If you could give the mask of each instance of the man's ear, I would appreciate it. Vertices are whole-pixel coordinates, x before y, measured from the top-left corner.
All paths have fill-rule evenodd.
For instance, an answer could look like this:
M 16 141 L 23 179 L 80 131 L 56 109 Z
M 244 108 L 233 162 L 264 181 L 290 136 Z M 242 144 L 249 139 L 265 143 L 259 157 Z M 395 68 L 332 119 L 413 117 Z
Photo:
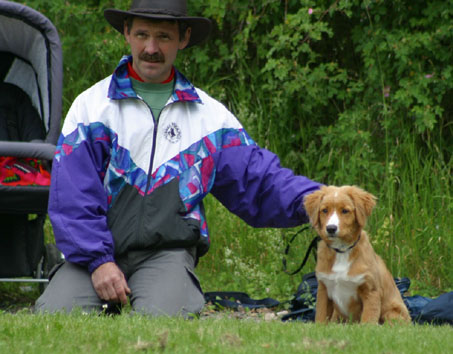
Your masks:
M 181 50 L 185 48 L 188 44 L 190 40 L 191 32 L 191 27 L 188 27 L 186 30 L 184 38 L 181 40 L 180 41 L 179 46 L 179 50 Z
M 323 186 L 321 189 L 308 195 L 304 198 L 304 206 L 309 218 L 312 225 L 315 229 L 318 229 L 320 225 L 319 224 L 320 220 L 319 219 L 319 210 L 322 199 L 325 194 L 323 190 L 324 188 Z
M 130 31 L 129 27 L 128 29 L 127 21 L 125 19 L 123 26 L 123 34 L 127 42 L 129 43 Z

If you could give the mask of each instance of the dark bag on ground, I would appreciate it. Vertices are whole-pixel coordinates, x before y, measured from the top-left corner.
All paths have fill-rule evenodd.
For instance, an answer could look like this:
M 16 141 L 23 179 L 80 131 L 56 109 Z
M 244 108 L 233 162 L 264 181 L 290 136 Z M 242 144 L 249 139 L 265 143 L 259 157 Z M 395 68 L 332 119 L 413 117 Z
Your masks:
M 404 295 L 408 292 L 410 285 L 410 279 L 406 277 L 401 278 L 394 278 L 395 283 L 408 309 L 413 322 L 421 324 L 453 324 L 453 292 L 446 293 L 434 299 L 429 298 L 418 295 L 410 296 Z M 316 306 L 316 300 L 318 285 L 315 273 L 311 272 L 303 276 L 302 281 L 298 287 L 297 291 L 289 302 L 290 304 L 289 313 L 282 317 L 282 321 L 288 321 L 295 320 L 305 322 L 311 322 L 315 320 Z M 241 307 L 250 309 L 265 308 L 271 308 L 283 304 L 277 300 L 270 298 L 266 298 L 258 300 L 250 298 L 248 294 L 241 292 L 208 292 L 204 294 L 206 301 L 223 308 L 237 309 Z
M 311 273 L 306 274 L 302 277 L 302 281 L 299 285 L 297 290 L 293 297 L 290 301 L 290 313 L 282 317 L 282 321 L 295 320 L 306 322 L 311 322 L 315 320 L 315 312 L 317 292 L 318 285 L 315 273 L 311 271 Z
M 436 298 L 429 301 L 421 310 L 420 314 L 416 319 L 418 323 L 440 324 L 453 324 L 453 292 L 449 292 L 443 294 Z
M 208 292 L 204 293 L 205 301 L 213 304 L 220 307 L 225 308 L 237 309 L 241 307 L 250 309 L 267 308 L 275 307 L 281 304 L 280 302 L 274 299 L 270 298 L 266 298 L 258 300 L 250 298 L 249 295 L 243 292 L 232 292 L 225 291 L 221 292 Z

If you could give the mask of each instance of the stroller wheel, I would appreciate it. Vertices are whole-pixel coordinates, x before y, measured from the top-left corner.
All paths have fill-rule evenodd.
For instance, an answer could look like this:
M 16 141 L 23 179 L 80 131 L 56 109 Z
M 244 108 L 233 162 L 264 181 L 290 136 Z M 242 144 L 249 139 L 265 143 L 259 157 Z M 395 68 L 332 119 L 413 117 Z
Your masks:
M 43 268 L 44 276 L 46 279 L 48 277 L 54 267 L 63 261 L 64 259 L 62 254 L 54 244 L 45 244 L 45 251 Z
M 42 272 L 43 278 L 48 278 L 51 273 L 52 269 L 64 261 L 63 255 L 57 248 L 54 244 L 49 243 L 45 245 L 45 249 L 44 258 L 42 266 Z M 45 290 L 47 283 L 41 283 L 40 288 L 41 292 Z

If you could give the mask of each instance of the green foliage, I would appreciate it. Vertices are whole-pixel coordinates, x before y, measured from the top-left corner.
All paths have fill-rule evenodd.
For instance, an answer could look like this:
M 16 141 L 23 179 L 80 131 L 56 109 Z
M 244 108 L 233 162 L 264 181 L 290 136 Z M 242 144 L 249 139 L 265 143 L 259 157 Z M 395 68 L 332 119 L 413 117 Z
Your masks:
M 272 297 L 283 301 L 289 300 L 300 282 L 300 275 L 292 277 L 282 272 L 283 267 L 282 262 L 286 245 L 297 230 L 256 229 L 247 225 L 238 218 L 228 214 L 218 201 L 209 195 L 206 201 L 207 216 L 209 221 L 212 243 L 210 252 L 201 259 L 197 271 L 202 281 L 203 291 L 220 291 L 225 290 L 246 292 L 256 297 Z M 290 253 L 286 256 L 288 271 L 296 270 L 300 264 L 310 241 L 316 235 L 311 231 L 306 231 L 295 239 L 290 248 Z M 314 267 L 314 257 L 311 257 L 304 271 L 312 271 Z
M 197 13 L 213 18 L 217 26 L 210 42 L 196 52 L 186 52 L 181 60 L 189 76 L 195 78 L 197 84 L 225 102 L 240 119 L 259 144 L 278 153 L 283 163 L 299 172 L 328 184 L 357 184 L 378 195 L 379 203 L 370 223 L 370 230 L 378 251 L 382 254 L 394 273 L 409 276 L 440 289 L 449 289 L 452 277 L 448 274 L 449 266 L 432 264 L 433 259 L 446 259 L 453 245 L 450 239 L 452 223 L 449 217 L 452 211 L 453 93 L 452 68 L 453 44 L 453 1 L 414 2 L 410 1 L 286 1 L 229 1 L 193 4 Z M 247 236 L 241 236 L 241 244 L 246 242 Z
M 103 9 L 111 7 L 126 8 L 130 5 L 128 0 L 105 1 L 62 1 L 32 0 L 34 1 L 23 1 L 23 3 L 39 11 L 49 18 L 58 30 L 62 44 L 64 64 L 64 112 L 68 110 L 76 96 L 99 80 L 112 73 L 123 54 L 127 54 L 127 47 L 120 34 L 109 25 L 103 16 Z
M 394 273 L 411 277 L 417 282 L 446 290 L 453 282 L 451 270 L 453 196 L 452 191 L 453 170 L 453 0 L 410 1 L 406 0 L 258 0 L 189 0 L 190 13 L 211 18 L 215 24 L 210 40 L 204 45 L 182 51 L 176 64 L 193 82 L 229 107 L 259 144 L 277 153 L 285 166 L 326 184 L 357 184 L 379 196 L 378 206 L 369 223 L 376 250 L 382 254 Z M 56 0 L 28 0 L 23 2 L 47 15 L 58 28 L 63 43 L 65 72 L 64 89 L 65 112 L 78 93 L 111 73 L 122 55 L 128 53 L 124 39 L 103 20 L 103 9 L 110 7 L 128 9 L 129 0 L 92 0 L 78 1 Z M 235 283 L 257 293 L 277 283 L 282 293 L 288 293 L 279 270 L 279 250 L 284 248 L 279 231 L 252 230 L 234 218 L 223 216 L 227 211 L 211 202 L 212 252 L 201 262 L 200 271 L 215 284 Z

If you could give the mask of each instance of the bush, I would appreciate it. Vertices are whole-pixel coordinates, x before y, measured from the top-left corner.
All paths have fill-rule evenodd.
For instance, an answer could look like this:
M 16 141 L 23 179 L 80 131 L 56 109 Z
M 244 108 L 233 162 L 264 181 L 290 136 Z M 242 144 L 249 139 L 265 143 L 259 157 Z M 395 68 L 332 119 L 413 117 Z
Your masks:
M 214 30 L 207 44 L 182 51 L 176 64 L 195 84 L 220 100 L 232 110 L 259 144 L 277 153 L 285 166 L 327 184 L 358 184 L 380 197 L 378 207 L 370 223 L 377 251 L 382 253 L 394 272 L 415 277 L 441 289 L 452 283 L 453 276 L 436 260 L 449 257 L 453 244 L 451 239 L 453 202 L 452 191 L 453 139 L 453 0 L 408 1 L 356 0 L 218 0 L 188 1 L 191 13 L 211 18 L 214 24 Z M 48 16 L 58 28 L 63 44 L 65 69 L 64 94 L 65 112 L 77 94 L 113 71 L 122 54 L 129 53 L 124 40 L 103 18 L 103 9 L 110 7 L 128 9 L 129 0 L 52 1 L 42 0 L 23 1 Z M 220 231 L 214 237 L 226 238 L 221 243 L 229 244 L 231 238 Z M 215 210 L 213 216 L 225 212 Z

